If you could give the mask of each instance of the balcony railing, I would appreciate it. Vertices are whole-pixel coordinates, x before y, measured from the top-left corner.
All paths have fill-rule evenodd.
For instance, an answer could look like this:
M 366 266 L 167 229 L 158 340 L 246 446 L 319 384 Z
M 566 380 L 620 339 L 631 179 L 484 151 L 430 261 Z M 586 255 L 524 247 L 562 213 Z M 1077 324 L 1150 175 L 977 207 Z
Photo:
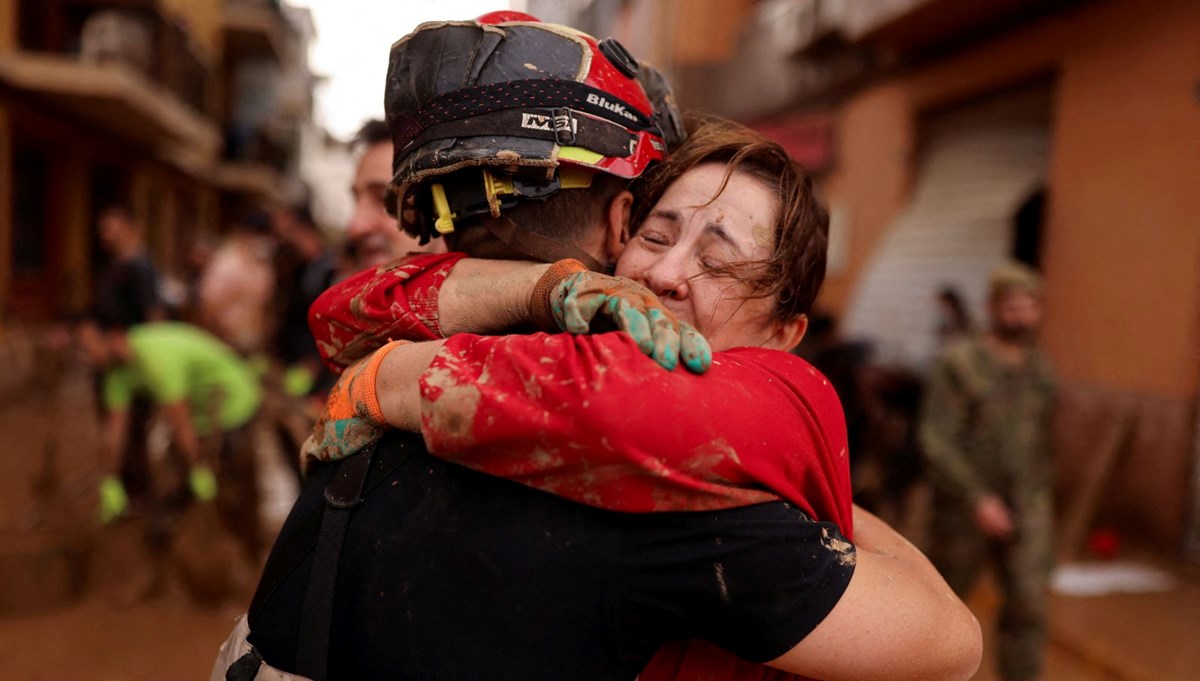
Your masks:
M 211 117 L 213 108 L 210 93 L 214 77 L 214 68 L 200 59 L 191 45 L 190 36 L 179 24 L 160 13 L 156 0 L 18 0 L 19 45 L 24 52 L 68 56 L 90 64 L 118 64 L 173 95 L 200 114 Z

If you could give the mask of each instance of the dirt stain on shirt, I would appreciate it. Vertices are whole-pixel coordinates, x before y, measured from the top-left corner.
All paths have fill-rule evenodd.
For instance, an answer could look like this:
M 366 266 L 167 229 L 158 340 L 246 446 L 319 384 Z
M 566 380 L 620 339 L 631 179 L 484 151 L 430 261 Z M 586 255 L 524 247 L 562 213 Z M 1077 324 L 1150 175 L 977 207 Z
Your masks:
M 479 388 L 473 384 L 458 382 L 452 372 L 442 367 L 429 368 L 424 378 L 425 382 L 431 387 L 439 389 L 440 393 L 436 400 L 423 400 L 422 409 L 425 428 L 451 446 L 472 444 L 474 440 L 473 427 L 481 396 Z
M 720 598 L 722 602 L 728 604 L 732 601 L 725 578 L 723 563 L 714 563 L 714 572 L 720 594 Z
M 837 554 L 840 564 L 844 566 L 850 566 L 856 564 L 857 555 L 853 545 L 849 542 L 839 537 L 832 536 L 827 528 L 822 528 L 821 533 L 821 541 L 823 545 L 832 551 Z

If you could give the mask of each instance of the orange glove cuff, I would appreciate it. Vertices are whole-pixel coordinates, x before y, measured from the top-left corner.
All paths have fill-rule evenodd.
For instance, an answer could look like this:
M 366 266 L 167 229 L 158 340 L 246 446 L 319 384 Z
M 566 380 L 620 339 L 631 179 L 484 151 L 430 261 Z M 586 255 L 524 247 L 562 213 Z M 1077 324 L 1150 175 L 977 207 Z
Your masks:
M 391 351 L 397 347 L 411 343 L 412 341 L 398 340 L 391 341 L 379 349 L 366 360 L 360 372 L 354 379 L 351 385 L 350 392 L 351 403 L 355 406 L 356 410 L 361 409 L 364 415 L 373 422 L 382 424 L 386 421 L 379 403 L 376 386 L 379 369 L 384 359 Z
M 585 272 L 589 269 L 579 261 L 574 259 L 564 259 L 553 263 L 547 271 L 537 281 L 530 298 L 530 309 L 532 320 L 538 329 L 549 332 L 557 332 L 562 330 L 554 314 L 552 297 L 555 289 L 566 277 L 578 272 Z

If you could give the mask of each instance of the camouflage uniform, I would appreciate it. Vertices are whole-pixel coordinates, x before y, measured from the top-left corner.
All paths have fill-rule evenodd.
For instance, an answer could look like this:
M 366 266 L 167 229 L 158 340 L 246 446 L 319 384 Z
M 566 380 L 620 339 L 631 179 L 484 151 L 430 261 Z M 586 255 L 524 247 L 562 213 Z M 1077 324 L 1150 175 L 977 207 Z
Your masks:
M 1046 639 L 1046 587 L 1052 560 L 1052 463 L 1049 451 L 1049 427 L 1054 395 L 1054 380 L 1047 357 L 1033 348 L 1023 366 L 1006 366 L 997 361 L 980 337 L 952 345 L 941 359 L 930 378 L 920 426 L 920 438 L 935 491 L 930 557 L 956 593 L 964 598 L 985 561 L 993 560 L 1003 594 L 999 625 L 1001 673 L 1004 679 L 1015 680 L 1034 678 L 1039 671 Z M 1014 541 L 1006 543 L 990 540 L 974 523 L 974 502 L 989 494 L 999 495 L 1013 512 Z

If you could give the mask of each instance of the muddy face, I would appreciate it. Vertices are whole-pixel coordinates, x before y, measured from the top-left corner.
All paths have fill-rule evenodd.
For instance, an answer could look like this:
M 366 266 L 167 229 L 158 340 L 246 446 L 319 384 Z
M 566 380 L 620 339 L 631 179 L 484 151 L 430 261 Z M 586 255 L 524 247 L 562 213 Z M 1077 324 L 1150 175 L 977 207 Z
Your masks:
M 771 257 L 773 245 L 768 225 L 773 225 L 779 202 L 768 187 L 744 173 L 734 172 L 722 191 L 726 168 L 722 163 L 708 163 L 686 172 L 668 188 L 619 258 L 616 274 L 634 279 L 654 291 L 679 318 L 696 326 L 709 340 L 714 350 L 767 344 L 775 331 L 773 298 L 750 298 L 750 287 L 736 277 L 737 269 L 750 269 Z

